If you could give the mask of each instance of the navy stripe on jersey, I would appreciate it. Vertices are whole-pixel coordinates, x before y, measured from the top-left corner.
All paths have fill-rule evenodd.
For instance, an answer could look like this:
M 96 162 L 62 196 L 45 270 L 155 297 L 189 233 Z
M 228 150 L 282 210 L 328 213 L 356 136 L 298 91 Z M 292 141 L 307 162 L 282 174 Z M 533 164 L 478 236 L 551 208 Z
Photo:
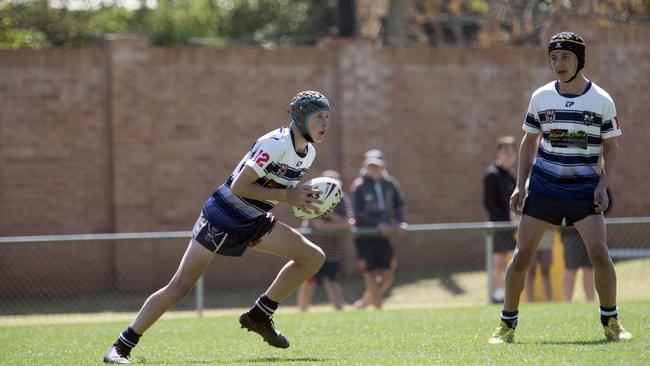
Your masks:
M 265 177 L 261 177 L 256 180 L 256 184 L 266 188 L 270 188 L 285 189 L 289 188 L 289 186 L 278 182 L 270 178 Z
M 598 184 L 599 176 L 588 177 L 584 176 L 580 177 L 556 177 L 534 166 L 532 170 L 530 181 L 530 191 L 539 192 L 553 192 L 553 196 L 556 197 L 571 200 L 589 200 L 593 199 L 593 187 Z
M 552 161 L 554 163 L 564 165 L 588 165 L 597 164 L 599 157 L 597 156 L 572 155 L 566 154 L 561 154 L 549 152 L 543 149 L 540 144 L 538 151 L 538 156 L 546 160 Z
M 536 129 L 540 129 L 541 127 L 539 122 L 535 118 L 533 114 L 527 113 L 525 120 L 525 125 L 527 125 Z
M 208 198 L 203 207 L 203 213 L 206 218 L 209 218 L 209 221 L 220 229 L 225 231 L 229 231 L 250 226 L 251 225 L 243 225 L 242 222 L 251 221 L 247 218 L 235 211 L 233 212 L 232 208 L 216 202 L 221 200 L 215 199 L 214 195 Z
M 270 203 L 265 201 L 252 199 L 249 198 L 241 197 L 243 201 L 252 206 L 254 206 L 263 211 L 267 212 L 274 208 L 276 205 Z
M 602 133 L 606 133 L 615 130 L 614 126 L 611 120 L 607 120 L 609 121 L 606 121 L 602 124 L 601 129 Z
M 274 174 L 280 177 L 290 180 L 298 180 L 302 177 L 303 169 L 297 169 L 283 164 L 271 163 L 265 170 L 265 172 Z
M 252 199 L 243 197 L 239 197 L 241 200 L 249 205 L 256 207 L 261 212 L 267 212 L 274 208 L 276 205 L 270 203 L 265 201 Z M 229 190 L 234 179 L 231 175 L 227 180 L 224 186 Z M 256 182 L 261 185 L 265 186 L 264 184 L 260 184 L 260 180 L 264 178 L 259 178 Z M 226 199 L 222 197 L 222 200 L 227 203 Z M 232 209 L 237 209 L 231 204 L 229 205 L 234 208 Z M 280 188 L 287 188 L 285 185 Z
M 548 172 L 542 169 L 535 165 L 533 168 L 533 172 L 541 177 L 544 181 L 566 185 L 583 185 L 591 187 L 594 183 L 598 185 L 599 179 L 599 175 L 594 175 L 586 176 L 588 175 L 570 176 L 558 176 Z
M 547 116 L 545 111 L 538 112 L 538 117 L 540 121 L 545 122 L 561 122 L 576 123 L 582 125 L 584 124 L 584 111 L 559 110 L 555 110 L 553 114 L 553 119 L 547 121 Z M 593 112 L 593 120 L 591 120 L 590 125 L 598 126 L 602 126 L 602 116 Z
M 215 205 L 220 206 L 225 213 L 239 221 L 250 220 L 256 216 L 250 214 L 244 211 L 231 203 L 224 195 L 223 190 L 224 186 L 220 186 L 212 195 Z

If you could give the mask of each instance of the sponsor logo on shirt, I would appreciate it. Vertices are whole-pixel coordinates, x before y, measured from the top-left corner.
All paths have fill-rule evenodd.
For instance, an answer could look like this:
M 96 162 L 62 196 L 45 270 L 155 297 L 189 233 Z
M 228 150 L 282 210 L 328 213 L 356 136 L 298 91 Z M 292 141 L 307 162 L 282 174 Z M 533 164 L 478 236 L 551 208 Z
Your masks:
M 588 138 L 588 134 L 584 131 L 571 131 L 564 129 L 551 129 L 549 136 L 549 141 L 553 147 L 566 148 L 576 148 L 587 149 Z

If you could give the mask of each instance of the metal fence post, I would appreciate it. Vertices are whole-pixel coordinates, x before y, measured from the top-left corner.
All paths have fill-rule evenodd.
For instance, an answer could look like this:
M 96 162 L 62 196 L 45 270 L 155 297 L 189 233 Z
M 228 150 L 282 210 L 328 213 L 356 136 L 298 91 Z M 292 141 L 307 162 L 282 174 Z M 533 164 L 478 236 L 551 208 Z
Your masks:
M 493 275 L 492 277 L 493 269 L 493 257 L 494 235 L 494 231 L 488 228 L 488 232 L 486 236 L 486 266 L 487 288 L 487 303 L 492 304 L 493 284 Z

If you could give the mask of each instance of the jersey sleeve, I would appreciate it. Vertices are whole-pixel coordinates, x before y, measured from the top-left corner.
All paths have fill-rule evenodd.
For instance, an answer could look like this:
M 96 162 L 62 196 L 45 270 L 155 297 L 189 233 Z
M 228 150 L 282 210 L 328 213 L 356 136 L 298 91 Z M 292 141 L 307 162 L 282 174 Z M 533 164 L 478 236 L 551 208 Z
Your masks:
M 535 94 L 531 98 L 524 122 L 522 128 L 525 132 L 533 134 L 539 134 L 541 131 L 541 127 L 538 115 L 535 106 Z
M 606 139 L 618 136 L 622 134 L 619 121 L 616 112 L 616 108 L 614 102 L 610 99 L 606 104 L 603 114 L 602 120 L 603 120 L 601 127 L 601 138 Z
M 284 156 L 285 152 L 285 146 L 279 140 L 271 138 L 266 138 L 258 141 L 251 150 L 250 157 L 246 160 L 245 165 L 250 167 L 261 177 L 269 174 L 270 168 L 276 165 L 276 162 L 280 161 Z

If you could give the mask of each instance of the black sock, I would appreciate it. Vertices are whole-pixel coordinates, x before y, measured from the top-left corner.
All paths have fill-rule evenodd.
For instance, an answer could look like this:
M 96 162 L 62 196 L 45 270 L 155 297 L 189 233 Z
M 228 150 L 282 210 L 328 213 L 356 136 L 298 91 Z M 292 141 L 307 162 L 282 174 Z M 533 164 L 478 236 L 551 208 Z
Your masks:
M 516 328 L 518 319 L 518 311 L 510 312 L 503 310 L 502 311 L 501 320 L 506 323 L 508 327 L 512 328 Z
M 114 344 L 114 345 L 128 348 L 129 350 L 135 347 L 139 341 L 141 335 L 137 334 L 131 327 L 129 327 L 123 331 L 118 338 Z
M 618 309 L 616 305 L 612 307 L 608 307 L 600 306 L 600 313 L 601 323 L 603 326 L 607 326 L 610 318 L 617 318 L 618 313 Z
M 268 320 L 274 313 L 278 307 L 278 302 L 273 301 L 264 294 L 256 300 L 255 304 L 249 311 L 251 318 L 256 321 L 261 321 Z

